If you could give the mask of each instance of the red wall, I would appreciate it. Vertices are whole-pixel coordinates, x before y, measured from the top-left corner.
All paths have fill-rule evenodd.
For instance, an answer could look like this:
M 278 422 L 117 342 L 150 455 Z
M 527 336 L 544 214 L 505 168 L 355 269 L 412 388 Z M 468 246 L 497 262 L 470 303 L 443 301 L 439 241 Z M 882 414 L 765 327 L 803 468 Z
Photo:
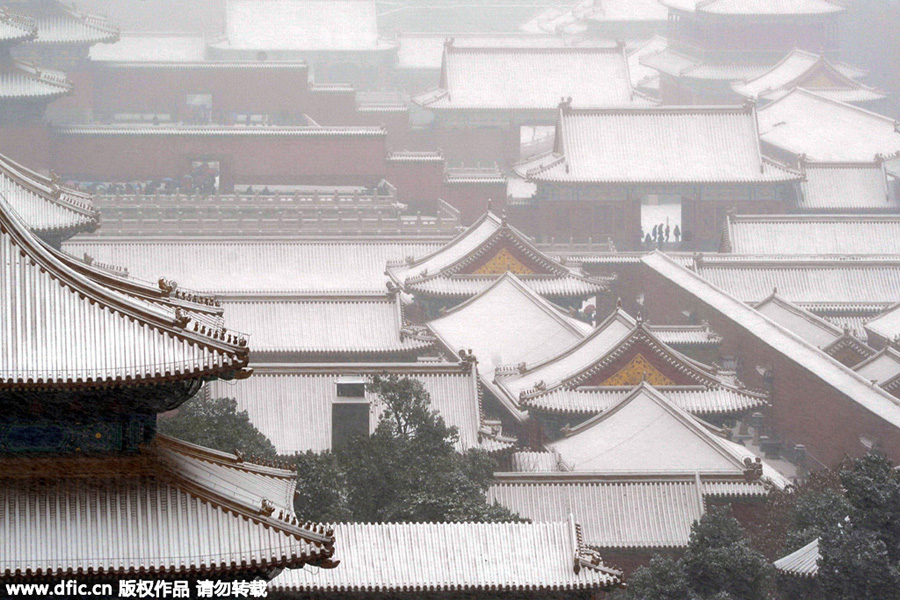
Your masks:
M 399 201 L 409 206 L 409 210 L 413 213 L 420 212 L 426 215 L 436 215 L 438 199 L 445 199 L 443 185 L 445 162 L 441 160 L 425 160 L 421 161 L 407 160 L 387 160 L 385 168 L 385 178 L 396 187 Z
M 446 182 L 444 188 L 443 199 L 460 211 L 461 224 L 468 227 L 484 214 L 487 209 L 489 199 L 493 212 L 501 212 L 505 206 L 507 193 L 505 182 L 499 183 L 474 183 Z
M 48 128 L 42 123 L 36 121 L 31 123 L 0 123 L 0 153 L 19 163 L 33 170 L 40 171 L 46 171 L 50 166 L 50 137 Z

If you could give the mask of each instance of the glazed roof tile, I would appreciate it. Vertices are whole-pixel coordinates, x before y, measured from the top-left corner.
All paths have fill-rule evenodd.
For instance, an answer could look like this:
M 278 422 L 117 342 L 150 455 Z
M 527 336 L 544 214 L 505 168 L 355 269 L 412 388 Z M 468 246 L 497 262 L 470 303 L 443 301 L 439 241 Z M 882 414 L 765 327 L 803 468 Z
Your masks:
M 16 459 L 7 460 L 0 468 L 0 508 L 6 514 L 33 515 L 29 518 L 5 519 L 0 526 L 4 558 L 0 562 L 0 572 L 7 576 L 57 577 L 75 574 L 88 575 L 189 574 L 253 573 L 259 569 L 299 568 L 306 564 L 322 564 L 333 554 L 334 536 L 321 525 L 297 522 L 291 504 L 295 482 L 293 472 L 248 464 L 234 456 L 210 451 L 159 435 L 139 456 L 96 459 L 75 458 L 56 461 L 47 474 L 40 473 L 41 466 L 32 458 L 27 469 Z
M 770 319 L 819 348 L 824 349 L 842 337 L 843 333 L 841 328 L 781 298 L 776 293 L 755 306 L 756 310 Z
M 602 589 L 618 583 L 621 573 L 603 565 L 600 557 L 583 546 L 580 527 L 570 520 L 558 522 L 512 523 L 424 523 L 334 524 L 335 535 L 340 541 L 335 555 L 342 563 L 341 568 L 327 571 L 303 570 L 286 571 L 270 583 L 269 590 L 285 592 L 351 593 L 360 592 L 418 592 L 490 590 L 494 592 L 517 590 L 524 591 Z
M 842 12 L 846 9 L 838 3 L 827 0 L 662 0 L 663 5 L 673 9 L 689 12 L 705 13 L 718 15 L 751 16 L 793 16 L 827 14 Z
M 431 110 L 448 109 L 468 110 L 475 109 L 504 110 L 556 110 L 561 97 L 572 97 L 575 106 L 588 107 L 631 105 L 634 100 L 624 47 L 602 48 L 458 48 L 452 44 L 445 47 L 439 89 L 414 98 L 415 102 Z
M 64 73 L 57 71 L 35 67 L 34 65 L 16 61 L 12 61 L 6 64 L 0 63 L 0 100 L 9 99 L 51 99 L 63 96 L 72 92 L 73 87 Z
M 556 35 L 512 32 L 480 33 L 463 33 L 459 32 L 437 33 L 411 33 L 401 32 L 398 36 L 399 45 L 397 69 L 414 69 L 441 70 L 445 42 L 452 37 L 454 47 L 489 48 L 522 48 L 565 47 L 574 45 L 562 37 Z
M 633 89 L 651 90 L 658 91 L 660 75 L 657 70 L 643 64 L 642 59 L 646 56 L 657 53 L 667 48 L 668 44 L 668 40 L 662 36 L 656 35 L 638 48 L 628 52 L 628 63 Z
M 801 184 L 802 196 L 796 208 L 805 212 L 896 212 L 900 211 L 900 198 L 890 192 L 884 167 L 881 163 L 807 163 L 802 166 L 805 179 Z
M 67 6 L 61 2 L 45 3 L 45 10 L 35 13 L 34 18 L 38 31 L 38 35 L 34 42 L 40 44 L 82 44 L 115 43 L 119 38 L 119 29 L 105 17 L 100 15 L 83 13 L 72 6 Z
M 797 550 L 777 560 L 773 563 L 776 569 L 779 573 L 796 576 L 807 577 L 815 577 L 818 572 L 818 561 L 820 557 L 818 546 L 820 540 L 817 538 L 808 544 Z
M 861 376 L 868 380 L 883 386 L 883 387 L 892 383 L 900 376 L 900 352 L 887 345 L 884 349 L 855 366 L 853 370 Z
M 183 63 L 204 62 L 206 58 L 206 43 L 203 35 L 174 34 L 124 33 L 115 44 L 93 46 L 90 51 L 90 61 L 97 63 Z
M 760 135 L 764 143 L 799 156 L 804 154 L 809 160 L 827 162 L 872 162 L 877 155 L 892 156 L 900 154 L 900 136 L 894 120 L 846 103 L 835 101 L 808 90 L 798 88 L 760 109 L 758 114 Z
M 842 255 L 900 255 L 900 215 L 731 215 L 726 219 L 723 243 L 729 251 L 736 254 L 755 255 L 831 256 Z
M 638 59 L 643 66 L 674 77 L 704 80 L 714 80 L 737 81 L 752 79 L 762 75 L 771 67 L 771 63 L 758 61 L 751 58 L 740 60 L 706 60 L 680 52 L 666 46 L 655 52 L 646 53 Z
M 431 405 L 444 419 L 447 425 L 457 427 L 459 434 L 457 447 L 460 451 L 478 447 L 493 450 L 492 442 L 501 441 L 502 448 L 509 447 L 502 435 L 494 434 L 483 419 L 476 375 L 467 368 L 458 364 L 353 363 L 337 365 L 323 364 L 254 364 L 254 376 L 233 384 L 226 382 L 210 382 L 205 392 L 215 398 L 236 398 L 239 410 L 246 410 L 252 423 L 273 442 L 279 454 L 291 454 L 310 450 L 318 452 L 332 448 L 332 403 L 338 399 L 335 384 L 347 375 L 360 376 L 364 382 L 374 375 L 394 373 L 421 381 L 431 398 Z M 370 393 L 364 397 L 372 406 L 370 425 L 374 430 L 382 409 Z
M 761 156 L 755 111 L 752 107 L 668 107 L 664 108 L 587 110 L 562 109 L 558 120 L 553 155 L 560 158 L 546 166 L 526 170 L 525 174 L 534 181 L 597 183 L 743 183 L 799 181 L 800 175 L 769 162 Z
M 875 334 L 884 340 L 891 342 L 900 334 L 900 304 L 894 304 L 882 313 L 868 320 L 865 324 L 865 330 Z
M 5 44 L 25 42 L 34 39 L 37 35 L 37 28 L 33 19 L 29 17 L 11 12 L 5 8 L 0 8 L 0 43 Z

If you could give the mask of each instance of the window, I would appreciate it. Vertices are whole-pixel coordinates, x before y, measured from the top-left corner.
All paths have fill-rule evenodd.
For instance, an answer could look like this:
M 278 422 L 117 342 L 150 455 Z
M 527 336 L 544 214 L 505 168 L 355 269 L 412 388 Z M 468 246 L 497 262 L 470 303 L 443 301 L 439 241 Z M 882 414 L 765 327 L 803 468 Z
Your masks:
M 366 378 L 359 376 L 344 376 L 337 379 L 335 383 L 335 397 L 332 403 L 332 448 L 348 443 L 357 438 L 368 436 L 370 432 L 370 405 L 365 393 Z

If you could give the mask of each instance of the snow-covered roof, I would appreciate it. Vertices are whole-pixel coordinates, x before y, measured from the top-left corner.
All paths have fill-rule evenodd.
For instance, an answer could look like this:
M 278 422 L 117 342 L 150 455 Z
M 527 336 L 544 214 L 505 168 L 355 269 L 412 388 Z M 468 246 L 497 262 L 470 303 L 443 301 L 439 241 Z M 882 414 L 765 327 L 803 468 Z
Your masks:
M 515 441 L 505 437 L 499 430 L 495 432 L 484 420 L 476 375 L 466 363 L 412 363 L 274 364 L 254 363 L 254 376 L 236 383 L 215 381 L 207 385 L 206 392 L 212 398 L 235 398 L 239 410 L 246 410 L 252 423 L 271 440 L 279 454 L 287 455 L 310 450 L 317 452 L 332 448 L 332 404 L 338 400 L 336 384 L 349 375 L 359 376 L 364 383 L 373 375 L 396 374 L 420 381 L 430 395 L 431 407 L 441 415 L 448 426 L 457 426 L 459 434 L 457 448 L 461 451 L 476 447 L 492 450 L 499 446 L 508 447 Z M 366 392 L 365 398 L 371 405 L 370 428 L 374 430 L 382 409 L 372 394 Z
M 510 32 L 478 33 L 411 33 L 401 32 L 398 36 L 399 44 L 397 69 L 419 69 L 439 71 L 442 65 L 445 43 L 452 37 L 454 47 L 489 48 L 525 48 L 564 47 L 574 45 L 561 36 L 546 34 Z
M 236 50 L 279 51 L 370 51 L 394 48 L 396 44 L 379 38 L 376 4 L 373 0 L 228 0 L 226 7 L 226 19 L 225 40 L 215 45 L 222 48 Z
M 753 79 L 733 83 L 732 88 L 737 93 L 747 98 L 773 100 L 781 97 L 795 87 L 806 88 L 828 98 L 844 102 L 865 102 L 884 98 L 886 93 L 861 83 L 848 76 L 840 66 L 833 63 L 823 56 L 815 54 L 799 49 L 795 49 L 765 73 Z
M 754 107 L 692 107 L 678 107 L 584 110 L 561 108 L 557 125 L 553 159 L 533 168 L 526 164 L 519 168 L 530 180 L 550 182 L 613 183 L 749 183 L 800 180 L 800 175 L 766 161 L 761 154 Z
M 0 44 L 7 44 L 24 42 L 35 38 L 37 34 L 37 28 L 33 19 L 29 17 L 11 12 L 4 7 L 0 9 Z
M 399 295 L 392 296 L 366 296 L 358 297 L 342 296 L 280 297 L 228 299 L 222 303 L 229 317 L 230 326 L 250 336 L 253 354 L 359 355 L 408 353 L 427 347 L 430 343 L 406 335 L 402 330 L 404 325 Z
M 11 99 L 24 99 L 49 100 L 69 94 L 73 88 L 65 73 L 37 67 L 32 64 L 16 61 L 9 61 L 5 63 L 0 60 L 0 101 Z
M 748 303 L 759 303 L 775 291 L 784 299 L 814 312 L 840 311 L 863 312 L 878 312 L 895 303 L 900 294 L 900 260 L 897 256 L 875 257 L 798 257 L 790 255 L 756 257 L 723 255 L 714 256 L 704 255 L 695 263 L 695 270 L 702 277 L 720 289 Z
M 638 59 L 643 66 L 676 77 L 702 80 L 729 81 L 737 81 L 755 78 L 766 72 L 771 66 L 771 62 L 755 57 L 704 59 L 686 54 L 664 45 L 659 51 L 646 53 Z
M 556 110 L 562 97 L 571 97 L 574 106 L 585 107 L 622 106 L 632 104 L 634 100 L 624 47 L 469 48 L 449 43 L 445 46 L 440 80 L 438 88 L 416 96 L 413 101 L 428 109 L 491 110 Z
M 896 427 L 900 427 L 900 406 L 895 398 L 879 388 L 873 387 L 869 381 L 820 351 L 814 346 L 766 317 L 740 300 L 724 291 L 697 274 L 678 264 L 659 251 L 642 257 L 642 263 L 659 275 L 743 328 L 777 353 L 798 364 L 845 397 Z
M 865 328 L 867 332 L 873 333 L 887 343 L 890 343 L 900 336 L 900 304 L 894 304 L 882 313 L 869 320 L 865 324 Z
M 116 44 L 93 46 L 90 51 L 90 60 L 99 63 L 180 63 L 201 62 L 206 60 L 206 42 L 202 35 L 179 33 L 172 34 L 164 33 L 124 33 Z
M 751 255 L 805 255 L 816 256 L 839 255 L 900 255 L 900 215 L 729 215 L 725 223 L 723 243 L 730 253 Z
M 462 593 L 489 590 L 494 594 L 510 591 L 537 592 L 567 590 L 600 590 L 618 583 L 622 574 L 603 565 L 601 557 L 584 546 L 580 527 L 570 519 L 558 522 L 508 523 L 358 523 L 333 525 L 335 536 L 339 541 L 334 558 L 341 561 L 340 568 L 326 571 L 303 569 L 285 571 L 269 583 L 269 590 L 280 592 L 338 593 L 345 594 L 378 590 L 383 593 L 418 591 Z
M 760 135 L 763 143 L 796 156 L 804 155 L 809 160 L 827 162 L 872 162 L 878 154 L 886 157 L 900 154 L 900 136 L 894 119 L 865 110 L 853 105 L 830 99 L 808 90 L 798 88 L 761 108 L 758 112 Z
M 667 7 L 681 11 L 703 13 L 715 15 L 750 16 L 792 16 L 830 14 L 845 11 L 844 7 L 838 3 L 827 0 L 659 0 Z
M 783 299 L 775 293 L 765 300 L 755 306 L 756 310 L 778 324 L 819 348 L 825 348 L 840 338 L 844 334 L 841 328 Z
M 819 541 L 817 537 L 815 540 L 795 551 L 777 560 L 773 563 L 777 571 L 783 574 L 804 577 L 814 577 L 818 574 L 819 547 L 818 549 Z
M 886 347 L 874 355 L 854 367 L 854 371 L 866 379 L 874 382 L 884 387 L 888 387 L 895 383 L 900 374 L 900 352 L 889 346 Z
M 43 10 L 39 9 L 33 15 L 38 30 L 38 34 L 33 43 L 40 44 L 86 44 L 91 45 L 99 43 L 107 44 L 116 42 L 119 38 L 119 29 L 104 16 L 84 13 L 59 1 L 43 2 Z
M 884 164 L 879 161 L 861 163 L 824 163 L 802 162 L 801 167 L 805 178 L 801 185 L 801 195 L 796 208 L 804 212 L 900 212 L 900 197 L 889 190 Z
M 102 263 L 127 265 L 131 274 L 145 280 L 156 281 L 161 273 L 166 273 L 188 288 L 211 293 L 235 294 L 383 294 L 386 289 L 385 267 L 388 261 L 426 254 L 439 248 L 441 243 L 367 240 L 360 241 L 272 240 L 256 240 L 247 238 L 194 240 L 185 238 L 138 239 L 105 238 L 72 240 L 64 244 L 65 249 L 78 257 L 86 253 Z
M 668 47 L 668 39 L 658 35 L 647 41 L 639 47 L 628 52 L 628 64 L 633 88 L 641 90 L 651 90 L 658 91 L 660 75 L 657 70 L 643 64 L 642 59 L 646 56 L 660 52 Z

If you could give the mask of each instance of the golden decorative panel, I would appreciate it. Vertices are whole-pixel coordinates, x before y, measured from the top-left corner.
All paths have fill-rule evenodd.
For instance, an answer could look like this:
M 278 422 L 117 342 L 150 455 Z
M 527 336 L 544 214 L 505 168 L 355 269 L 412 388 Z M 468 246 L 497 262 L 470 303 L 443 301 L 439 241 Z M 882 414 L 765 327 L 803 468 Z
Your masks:
M 517 275 L 523 275 L 534 274 L 534 271 L 515 258 L 506 248 L 503 248 L 492 258 L 473 273 L 478 274 L 502 274 L 507 272 L 511 272 Z
M 652 385 L 657 386 L 664 386 L 675 385 L 675 383 L 659 371 L 644 357 L 638 353 L 629 363 L 617 372 L 601 383 L 602 386 L 625 386 L 638 385 L 641 381 L 645 380 Z

